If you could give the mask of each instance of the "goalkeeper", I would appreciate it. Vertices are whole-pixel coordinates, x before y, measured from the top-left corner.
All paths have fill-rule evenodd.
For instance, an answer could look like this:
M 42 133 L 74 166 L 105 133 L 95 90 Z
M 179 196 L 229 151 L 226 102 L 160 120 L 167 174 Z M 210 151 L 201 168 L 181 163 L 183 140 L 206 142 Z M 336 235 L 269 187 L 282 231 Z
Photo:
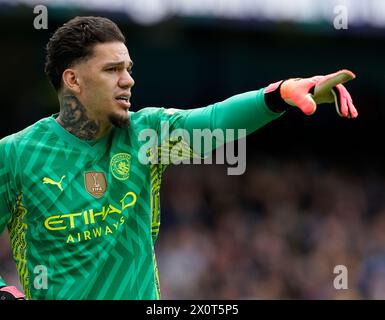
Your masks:
M 160 292 L 154 246 L 159 231 L 160 221 L 159 193 L 161 181 L 166 165 L 161 163 L 142 164 L 140 150 L 145 142 L 138 138 L 143 129 L 152 129 L 161 135 L 162 125 L 166 122 L 171 130 L 184 129 L 191 134 L 194 129 L 245 129 L 248 135 L 293 108 L 299 108 L 306 116 L 314 113 L 319 104 L 328 103 L 334 106 L 341 117 L 354 118 L 358 115 L 350 96 L 343 84 L 356 76 L 346 69 L 328 75 L 282 80 L 256 91 L 246 92 L 206 107 L 188 110 L 157 108 L 143 108 L 137 112 L 129 112 L 131 92 L 134 82 L 131 74 L 133 63 L 125 44 L 125 38 L 115 23 L 106 18 L 96 17 L 76 17 L 63 25 L 54 33 L 48 43 L 45 70 L 50 81 L 57 92 L 60 108 L 58 113 L 37 122 L 31 126 L 0 141 L 0 232 L 8 228 L 13 256 L 22 286 L 20 291 L 0 277 L 0 299 L 160 299 Z M 159 150 L 159 141 L 155 141 L 154 150 Z

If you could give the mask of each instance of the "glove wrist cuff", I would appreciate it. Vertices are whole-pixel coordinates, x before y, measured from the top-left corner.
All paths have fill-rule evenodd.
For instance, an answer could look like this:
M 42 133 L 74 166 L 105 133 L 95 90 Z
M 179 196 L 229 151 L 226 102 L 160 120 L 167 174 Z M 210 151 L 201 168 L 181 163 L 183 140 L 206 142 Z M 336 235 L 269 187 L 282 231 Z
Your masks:
M 272 111 L 276 113 L 281 113 L 291 108 L 292 106 L 286 103 L 282 97 L 280 91 L 281 86 L 283 82 L 283 80 L 280 81 L 272 84 L 271 84 L 266 88 L 264 92 L 265 98 L 265 102 L 269 109 Z

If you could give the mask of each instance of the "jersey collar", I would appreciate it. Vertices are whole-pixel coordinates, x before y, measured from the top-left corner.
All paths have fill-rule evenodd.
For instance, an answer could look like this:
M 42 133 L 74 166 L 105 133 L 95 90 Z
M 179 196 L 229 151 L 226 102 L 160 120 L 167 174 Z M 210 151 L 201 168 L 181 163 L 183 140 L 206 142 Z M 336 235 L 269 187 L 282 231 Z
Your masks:
M 95 140 L 83 140 L 77 137 L 66 130 L 56 121 L 57 116 L 58 118 L 59 113 L 55 113 L 49 118 L 50 122 L 49 123 L 52 130 L 60 137 L 65 140 L 70 144 L 82 150 L 88 150 L 94 152 L 98 152 L 102 151 L 105 147 L 106 141 L 108 141 L 111 134 L 114 129 L 113 128 L 103 137 L 99 139 Z

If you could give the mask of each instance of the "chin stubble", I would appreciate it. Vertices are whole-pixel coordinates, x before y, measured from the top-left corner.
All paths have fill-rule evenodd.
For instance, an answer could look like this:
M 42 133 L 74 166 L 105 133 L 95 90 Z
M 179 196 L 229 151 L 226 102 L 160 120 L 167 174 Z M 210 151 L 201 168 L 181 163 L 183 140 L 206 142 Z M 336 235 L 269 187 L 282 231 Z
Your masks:
M 110 123 L 116 127 L 121 128 L 127 128 L 130 124 L 130 117 L 128 112 L 127 111 L 127 115 L 124 116 L 115 114 L 111 114 L 109 117 L 109 119 Z

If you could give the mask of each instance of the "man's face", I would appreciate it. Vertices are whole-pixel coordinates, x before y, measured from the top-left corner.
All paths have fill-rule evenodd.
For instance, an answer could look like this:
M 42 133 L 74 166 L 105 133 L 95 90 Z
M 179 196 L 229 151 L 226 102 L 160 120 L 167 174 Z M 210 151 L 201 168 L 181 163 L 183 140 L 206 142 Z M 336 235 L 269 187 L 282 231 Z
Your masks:
M 133 63 L 129 55 L 127 48 L 124 43 L 120 42 L 98 43 L 93 48 L 93 55 L 88 59 L 76 65 L 79 85 L 79 91 L 78 98 L 85 107 L 89 117 L 104 123 L 108 122 L 119 127 L 127 127 L 130 122 L 128 111 L 130 105 L 131 89 L 134 84 L 134 80 L 131 76 L 131 70 Z

